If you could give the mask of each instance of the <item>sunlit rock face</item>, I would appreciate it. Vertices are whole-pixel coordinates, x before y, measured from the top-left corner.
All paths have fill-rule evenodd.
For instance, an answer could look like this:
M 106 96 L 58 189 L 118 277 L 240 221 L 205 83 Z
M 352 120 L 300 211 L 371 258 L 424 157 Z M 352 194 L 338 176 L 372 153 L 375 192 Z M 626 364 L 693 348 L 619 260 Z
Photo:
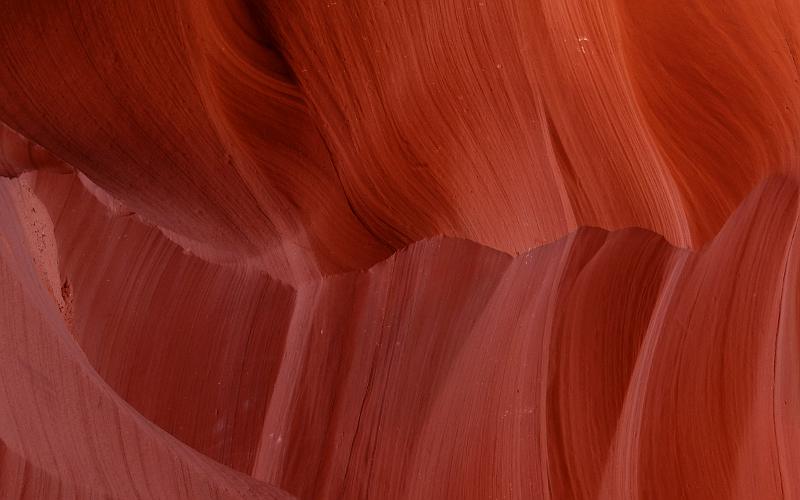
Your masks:
M 800 498 L 800 240 L 795 237 L 800 215 L 800 5 L 786 0 L 677 1 L 635 0 L 244 0 L 38 1 L 6 0 L 0 6 L 0 498 L 601 499 Z

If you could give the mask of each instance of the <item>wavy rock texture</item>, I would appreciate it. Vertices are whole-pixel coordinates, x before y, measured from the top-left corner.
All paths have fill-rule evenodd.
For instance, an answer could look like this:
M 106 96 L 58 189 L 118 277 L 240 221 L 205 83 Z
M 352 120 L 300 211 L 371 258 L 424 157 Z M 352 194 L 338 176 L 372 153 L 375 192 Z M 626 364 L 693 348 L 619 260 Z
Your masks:
M 0 3 L 0 483 L 0 498 L 598 498 L 800 498 L 800 387 L 798 195 L 800 7 L 791 1 L 511 0 L 421 1 L 326 0 L 8 1 Z

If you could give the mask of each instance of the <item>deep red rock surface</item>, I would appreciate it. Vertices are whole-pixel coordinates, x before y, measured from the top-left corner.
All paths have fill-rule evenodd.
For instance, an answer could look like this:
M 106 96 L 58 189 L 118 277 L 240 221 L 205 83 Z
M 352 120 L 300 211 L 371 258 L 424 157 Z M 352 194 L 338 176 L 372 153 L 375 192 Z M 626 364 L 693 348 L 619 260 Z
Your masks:
M 786 0 L 680 1 L 623 0 L 435 1 L 311 0 L 32 1 L 0 2 L 0 498 L 420 498 L 752 499 L 800 497 L 800 243 L 795 238 L 799 219 L 800 125 L 800 6 Z

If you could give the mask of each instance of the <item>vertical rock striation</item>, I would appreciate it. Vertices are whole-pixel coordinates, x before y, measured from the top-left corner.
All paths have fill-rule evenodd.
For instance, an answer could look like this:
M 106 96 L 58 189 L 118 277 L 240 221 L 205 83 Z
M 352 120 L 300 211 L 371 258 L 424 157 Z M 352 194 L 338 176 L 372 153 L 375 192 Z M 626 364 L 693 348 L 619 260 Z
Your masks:
M 800 354 L 798 205 L 800 110 L 800 7 L 789 1 L 511 0 L 421 1 L 328 0 L 10 1 L 0 3 L 0 474 L 0 498 L 371 498 L 581 498 L 794 498 L 800 496 Z

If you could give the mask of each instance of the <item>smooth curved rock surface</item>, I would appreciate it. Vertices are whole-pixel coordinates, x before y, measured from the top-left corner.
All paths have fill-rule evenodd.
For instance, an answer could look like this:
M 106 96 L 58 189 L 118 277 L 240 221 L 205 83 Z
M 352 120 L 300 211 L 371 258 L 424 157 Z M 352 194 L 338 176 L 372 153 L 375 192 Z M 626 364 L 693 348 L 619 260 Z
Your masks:
M 550 1 L 186 0 L 90 3 L 15 1 L 0 2 L 0 390 L 0 498 L 509 498 L 741 498 L 800 498 L 800 397 L 798 181 L 800 7 L 791 2 L 610 0 Z

